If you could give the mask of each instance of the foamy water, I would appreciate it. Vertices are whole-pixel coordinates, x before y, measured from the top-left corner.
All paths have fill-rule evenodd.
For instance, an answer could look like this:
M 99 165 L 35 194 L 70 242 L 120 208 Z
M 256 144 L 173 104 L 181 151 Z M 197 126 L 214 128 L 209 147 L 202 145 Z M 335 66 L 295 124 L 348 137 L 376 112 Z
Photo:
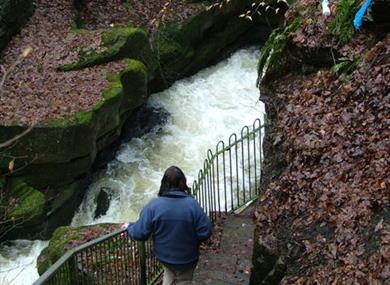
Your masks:
M 48 245 L 48 241 L 43 241 L 37 240 L 33 241 L 25 240 L 15 240 L 6 245 L 3 245 L 0 251 L 0 284 L 5 285 L 26 285 L 31 284 L 39 277 L 36 266 L 37 259 L 41 251 Z
M 258 100 L 259 93 L 255 85 L 257 74 L 257 64 L 258 52 L 254 49 L 237 51 L 233 56 L 215 66 L 203 70 L 194 76 L 177 82 L 170 88 L 151 97 L 148 104 L 152 107 L 165 109 L 170 115 L 168 123 L 161 127 L 158 127 L 159 131 L 149 133 L 140 138 L 133 139 L 129 142 L 121 146 L 115 160 L 110 163 L 107 170 L 102 172 L 97 175 L 72 223 L 74 226 L 107 222 L 118 222 L 135 221 L 141 209 L 151 198 L 156 196 L 164 170 L 171 165 L 178 165 L 184 172 L 190 185 L 202 166 L 208 149 L 213 148 L 219 140 L 226 140 L 231 133 L 240 131 L 244 125 L 251 125 L 255 119 L 261 117 L 264 112 L 263 106 Z M 96 197 L 103 186 L 111 189 L 114 198 L 105 216 L 94 219 L 94 214 L 96 207 Z
M 190 187 L 202 165 L 208 149 L 213 149 L 219 140 L 226 140 L 231 133 L 240 131 L 244 125 L 251 125 L 256 118 L 262 118 L 264 113 L 263 104 L 258 101 L 259 93 L 255 85 L 257 76 L 258 48 L 238 51 L 228 59 L 193 76 L 179 81 L 163 92 L 152 95 L 148 103 L 151 107 L 164 108 L 170 115 L 167 123 L 162 126 L 156 126 L 155 130 L 139 138 L 135 138 L 121 146 L 114 161 L 110 162 L 106 170 L 96 174 L 79 209 L 72 222 L 73 226 L 110 222 L 127 222 L 136 220 L 142 207 L 152 198 L 156 196 L 164 169 L 175 164 L 184 170 Z M 0 249 L 0 284 L 25 285 L 31 284 L 37 279 L 36 260 L 43 248 L 47 246 L 47 242 L 37 241 L 16 241 L 12 244 Z M 106 215 L 94 220 L 97 195 L 102 187 L 109 188 L 113 198 Z

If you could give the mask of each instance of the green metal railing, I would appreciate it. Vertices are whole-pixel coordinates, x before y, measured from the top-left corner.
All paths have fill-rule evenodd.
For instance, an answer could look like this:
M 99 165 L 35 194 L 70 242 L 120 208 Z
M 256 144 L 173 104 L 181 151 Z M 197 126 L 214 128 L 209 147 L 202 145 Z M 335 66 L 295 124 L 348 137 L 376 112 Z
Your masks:
M 214 221 L 218 214 L 232 212 L 245 205 L 254 199 L 258 197 L 258 185 L 261 172 L 262 162 L 262 132 L 264 127 L 261 123 L 260 119 L 256 119 L 251 127 L 245 126 L 241 131 L 240 136 L 234 133 L 229 137 L 228 144 L 222 141 L 218 142 L 215 151 L 208 150 L 206 159 L 203 168 L 199 172 L 197 180 L 193 182 L 192 193 L 209 217 Z
M 162 268 L 156 259 L 152 254 L 152 244 L 151 240 L 144 242 L 135 241 L 126 234 L 126 230 L 118 230 L 109 234 L 86 243 L 69 251 L 63 256 L 40 277 L 34 284 L 59 284 L 63 285 L 86 284 L 114 284 L 139 285 L 153 284 L 162 272 Z
M 140 242 L 133 240 L 127 235 L 125 230 L 118 230 L 112 233 L 86 243 L 69 251 L 44 273 L 33 285 L 52 284 L 56 285 L 97 284 L 114 284 L 139 285 L 154 284 L 162 272 L 162 267 L 152 254 L 152 241 Z M 227 144 L 221 141 L 217 144 L 215 152 L 209 149 L 203 167 L 199 172 L 197 180 L 193 182 L 192 194 L 210 218 L 214 222 L 220 214 L 231 212 L 243 207 L 258 197 L 259 182 L 262 165 L 262 134 L 264 127 L 261 123 L 260 119 L 256 119 L 251 127 L 245 126 L 241 131 L 240 135 L 232 134 Z

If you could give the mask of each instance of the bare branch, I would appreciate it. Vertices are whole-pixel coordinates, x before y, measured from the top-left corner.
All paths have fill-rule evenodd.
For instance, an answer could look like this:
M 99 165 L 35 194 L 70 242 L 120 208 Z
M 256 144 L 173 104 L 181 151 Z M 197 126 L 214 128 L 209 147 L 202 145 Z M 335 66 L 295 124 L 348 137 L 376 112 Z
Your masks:
M 30 126 L 25 130 L 21 133 L 13 137 L 13 138 L 6 141 L 2 143 L 0 143 L 0 149 L 3 148 L 7 147 L 11 145 L 15 142 L 20 139 L 24 136 L 28 134 L 34 127 L 34 125 L 33 125 L 31 126 Z
M 1 95 L 2 97 L 4 84 L 10 73 L 15 69 L 18 64 L 32 52 L 32 48 L 30 47 L 28 47 L 24 49 L 20 55 L 10 67 L 9 67 L 7 71 L 3 65 L 1 65 L 2 77 L 0 83 L 0 97 Z

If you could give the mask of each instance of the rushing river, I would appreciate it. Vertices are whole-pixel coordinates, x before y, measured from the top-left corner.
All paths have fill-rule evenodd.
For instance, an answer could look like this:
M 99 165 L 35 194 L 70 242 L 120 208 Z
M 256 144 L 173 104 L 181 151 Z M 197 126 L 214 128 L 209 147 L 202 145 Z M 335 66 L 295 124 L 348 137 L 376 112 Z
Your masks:
M 79 209 L 71 224 L 75 226 L 108 222 L 127 222 L 136 220 L 141 209 L 151 198 L 156 196 L 164 170 L 171 165 L 176 165 L 182 168 L 187 177 L 189 187 L 203 164 L 208 149 L 213 148 L 219 140 L 226 140 L 231 133 L 240 131 L 244 125 L 251 125 L 254 119 L 261 117 L 264 112 L 264 107 L 258 100 L 259 93 L 255 85 L 257 74 L 258 48 L 239 50 L 228 59 L 212 67 L 203 70 L 191 77 L 178 81 L 171 87 L 163 92 L 152 95 L 148 103 L 152 107 L 165 109 L 169 114 L 167 122 L 142 137 L 133 139 L 121 146 L 115 159 L 109 163 L 107 169 L 96 174 Z M 36 241 L 18 241 L 0 249 L 0 284 L 31 284 L 37 277 L 35 266 L 36 259 L 42 249 L 46 246 L 48 242 Z M 109 189 L 112 195 L 110 206 L 105 216 L 94 219 L 94 215 L 96 207 L 96 197 L 103 186 Z M 28 264 L 27 269 L 22 271 L 24 263 Z

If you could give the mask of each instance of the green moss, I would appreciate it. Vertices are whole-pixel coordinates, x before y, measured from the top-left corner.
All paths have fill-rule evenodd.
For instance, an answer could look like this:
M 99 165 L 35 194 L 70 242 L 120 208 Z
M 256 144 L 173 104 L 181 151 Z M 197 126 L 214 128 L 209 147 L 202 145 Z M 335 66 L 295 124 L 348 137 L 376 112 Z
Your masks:
M 133 58 L 143 60 L 147 65 L 151 65 L 151 50 L 149 44 L 147 32 L 139 28 L 135 28 L 131 25 L 114 28 L 103 34 L 102 39 L 103 44 L 102 46 L 104 50 L 101 53 L 93 49 L 87 50 L 80 48 L 79 57 L 79 61 L 76 63 L 61 65 L 58 69 L 61 71 L 67 71 L 76 70 L 124 58 Z
M 73 125 L 86 124 L 90 124 L 93 118 L 93 111 L 89 111 L 85 112 L 77 112 L 72 115 L 63 118 L 50 120 L 47 124 L 47 126 L 54 128 L 65 128 Z M 99 104 L 100 106 L 100 102 L 99 101 L 95 106 L 95 109 Z
M 279 28 L 274 30 L 267 41 L 262 48 L 259 62 L 258 66 L 258 70 L 259 78 L 262 78 L 265 74 L 267 69 L 271 67 L 276 69 L 281 62 L 281 61 L 288 45 L 289 38 L 291 33 L 297 30 L 301 23 L 301 19 L 302 18 L 298 17 L 289 25 L 283 28 Z
M 120 80 L 119 74 L 117 74 L 107 79 L 110 81 L 111 85 L 110 87 L 104 90 L 103 91 L 103 97 L 105 100 L 109 100 L 115 98 L 123 96 L 122 92 L 123 92 L 122 86 Z M 97 110 L 98 108 L 96 105 L 94 109 Z
M 109 233 L 118 228 L 118 225 L 112 224 L 98 224 L 100 225 L 86 226 L 74 228 L 68 226 L 60 227 L 55 230 L 47 248 L 44 249 L 38 258 L 37 265 L 38 269 L 38 273 L 41 275 L 43 273 L 69 250 L 92 239 L 100 237 L 105 234 Z
M 23 223 L 30 223 L 36 220 L 44 214 L 45 200 L 44 194 L 39 191 L 28 185 L 24 182 L 20 180 L 16 180 L 11 183 L 11 187 L 12 195 L 16 200 L 16 205 L 11 211 L 9 216 L 13 219 L 17 221 L 23 221 Z
M 349 42 L 353 35 L 355 31 L 353 24 L 353 20 L 355 15 L 359 8 L 360 1 L 352 0 L 341 0 L 337 2 L 335 16 L 330 25 L 330 29 L 332 33 L 338 37 L 339 43 L 343 45 Z
M 147 67 L 141 62 L 137 60 L 130 59 L 126 61 L 126 67 L 121 73 L 119 78 L 122 86 L 123 86 L 124 97 L 121 104 L 121 108 L 120 113 L 122 114 L 130 110 L 132 110 L 140 106 L 144 101 L 145 103 L 148 93 L 147 89 L 148 81 L 148 76 Z
M 60 227 L 55 230 L 49 244 L 47 248 L 44 249 L 39 257 L 37 264 L 38 269 L 38 273 L 41 275 L 63 255 L 65 254 L 66 250 L 66 246 L 70 241 L 79 239 L 80 235 L 78 231 L 67 226 L 63 226 L 65 227 Z
M 127 38 L 131 36 L 137 30 L 134 26 L 130 24 L 130 25 L 122 27 L 117 27 L 113 28 L 106 32 L 102 35 L 103 46 L 108 47 L 116 44 L 120 42 L 126 41 Z
M 126 67 L 119 75 L 119 79 L 121 86 L 123 86 L 126 95 L 127 95 L 131 92 L 132 88 L 136 87 L 138 85 L 143 85 L 147 84 L 147 78 L 148 74 L 146 66 L 141 62 L 137 60 L 129 59 L 128 59 L 124 62 L 126 62 Z
M 123 92 L 121 83 L 119 79 L 119 74 L 114 75 L 110 75 L 107 79 L 110 83 L 110 87 L 102 91 L 102 100 L 98 101 L 92 109 L 92 110 L 84 112 L 77 112 L 70 116 L 58 119 L 54 119 L 46 124 L 50 127 L 60 127 L 64 128 L 73 125 L 88 125 L 88 124 L 92 125 L 95 115 L 96 111 L 97 113 L 106 104 L 112 100 L 119 100 L 123 96 Z
M 157 56 L 158 61 L 160 65 L 160 71 L 164 77 L 170 78 L 171 76 L 175 76 L 187 66 L 191 61 L 195 53 L 192 47 L 189 39 L 185 36 L 186 34 L 179 23 L 175 22 L 164 24 L 156 34 L 154 45 L 154 49 Z

